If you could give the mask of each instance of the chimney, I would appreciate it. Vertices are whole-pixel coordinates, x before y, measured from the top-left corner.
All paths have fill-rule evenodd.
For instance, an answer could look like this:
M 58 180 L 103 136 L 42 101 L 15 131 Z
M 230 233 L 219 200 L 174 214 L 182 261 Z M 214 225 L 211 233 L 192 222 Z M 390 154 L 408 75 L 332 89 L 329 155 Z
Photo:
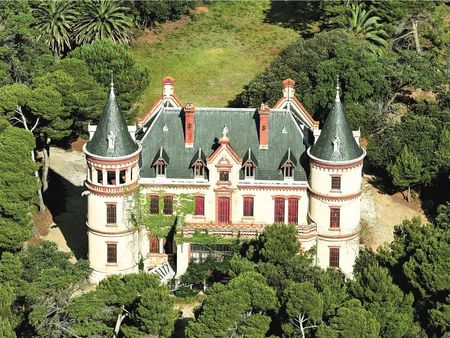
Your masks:
M 260 149 L 268 149 L 269 135 L 269 117 L 270 109 L 267 105 L 263 103 L 260 108 L 259 111 L 259 131 Z
M 295 88 L 294 90 L 295 81 L 289 78 L 282 82 L 283 86 L 283 94 L 284 98 L 292 99 L 295 95 Z
M 171 77 L 169 76 L 165 76 L 162 81 L 163 87 L 163 95 L 162 93 L 163 98 L 167 98 L 171 97 L 174 93 L 173 85 L 174 83 L 174 79 Z
M 187 103 L 185 107 L 184 106 L 185 120 L 185 147 L 188 148 L 192 148 L 194 144 L 195 119 L 195 107 L 193 103 Z

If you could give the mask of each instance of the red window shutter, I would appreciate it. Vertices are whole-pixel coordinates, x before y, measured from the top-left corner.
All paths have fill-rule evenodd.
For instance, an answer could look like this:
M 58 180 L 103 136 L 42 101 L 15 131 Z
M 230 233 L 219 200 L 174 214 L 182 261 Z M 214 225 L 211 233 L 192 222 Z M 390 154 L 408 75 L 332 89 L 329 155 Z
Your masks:
M 274 218 L 274 222 L 277 223 L 284 223 L 285 207 L 285 202 L 284 198 L 275 198 L 275 203 Z
M 288 201 L 288 223 L 293 224 L 298 224 L 298 199 L 296 198 L 290 198 Z
M 219 202 L 218 209 L 218 222 L 221 223 L 229 223 L 230 218 L 229 211 L 229 198 L 227 197 L 219 197 L 218 202 Z
M 159 196 L 155 195 L 151 195 L 150 198 L 150 214 L 158 214 L 159 212 Z
M 195 196 L 195 215 L 204 215 L 204 196 Z
M 165 196 L 164 199 L 164 204 L 163 213 L 167 215 L 171 215 L 173 212 L 173 197 L 171 196 Z
M 244 216 L 254 216 L 254 210 L 253 212 L 254 206 L 254 201 L 253 197 L 244 197 Z

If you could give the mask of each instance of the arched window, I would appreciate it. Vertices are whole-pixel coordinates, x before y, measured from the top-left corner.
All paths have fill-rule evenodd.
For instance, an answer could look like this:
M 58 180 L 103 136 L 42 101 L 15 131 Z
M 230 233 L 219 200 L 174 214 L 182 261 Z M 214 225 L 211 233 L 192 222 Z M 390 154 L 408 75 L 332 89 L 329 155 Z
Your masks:
M 282 168 L 284 177 L 285 179 L 289 179 L 293 178 L 294 167 L 292 163 L 290 162 L 286 162 L 283 166 Z
M 244 169 L 245 179 L 254 179 L 255 177 L 255 165 L 251 162 L 247 162 L 246 164 L 245 162 Z
M 166 175 L 166 165 L 165 161 L 161 160 L 158 160 L 155 164 L 156 172 L 156 176 L 163 177 L 167 176 Z
M 195 163 L 193 167 L 194 169 L 194 174 L 195 178 L 204 178 L 204 166 L 203 162 L 199 161 L 195 162 Z

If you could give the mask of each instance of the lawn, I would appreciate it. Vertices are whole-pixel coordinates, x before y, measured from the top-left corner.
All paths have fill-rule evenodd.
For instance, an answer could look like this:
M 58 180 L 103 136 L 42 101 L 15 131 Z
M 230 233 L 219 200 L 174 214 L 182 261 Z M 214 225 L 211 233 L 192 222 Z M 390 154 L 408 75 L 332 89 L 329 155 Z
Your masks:
M 151 38 L 146 40 L 144 36 L 132 45 L 131 49 L 138 64 L 149 68 L 151 72 L 151 83 L 137 104 L 138 112 L 143 113 L 161 93 L 161 80 L 163 76 L 170 75 L 175 79 L 175 91 L 183 102 L 192 101 L 198 106 L 226 106 L 256 74 L 262 71 L 277 55 L 283 48 L 299 36 L 294 30 L 265 22 L 265 14 L 270 8 L 269 1 L 237 2 L 216 2 L 208 5 L 208 12 L 194 15 L 192 19 L 184 19 L 177 23 L 167 24 L 150 34 Z

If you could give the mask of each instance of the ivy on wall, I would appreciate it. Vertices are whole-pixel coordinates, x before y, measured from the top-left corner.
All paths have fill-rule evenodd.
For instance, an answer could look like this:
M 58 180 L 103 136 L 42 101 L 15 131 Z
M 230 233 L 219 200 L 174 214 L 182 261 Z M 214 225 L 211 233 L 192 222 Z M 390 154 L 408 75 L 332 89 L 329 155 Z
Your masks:
M 210 235 L 207 231 L 203 232 L 199 231 L 195 231 L 190 237 L 184 236 L 180 233 L 175 234 L 175 241 L 178 245 L 178 243 L 191 243 L 208 245 L 215 244 L 233 244 L 240 241 L 239 237 L 235 238 L 225 237 L 217 235 Z
M 158 214 L 150 214 L 150 198 L 142 187 L 135 190 L 131 196 L 129 213 L 130 217 L 129 221 L 136 230 L 146 229 L 150 235 L 160 238 L 166 237 L 172 229 L 176 228 L 177 224 L 183 224 L 186 216 L 194 213 L 194 194 L 179 194 L 173 197 L 173 215 L 167 215 L 163 213 L 164 207 L 164 197 L 165 191 L 152 191 L 151 195 L 158 195 L 159 199 Z

